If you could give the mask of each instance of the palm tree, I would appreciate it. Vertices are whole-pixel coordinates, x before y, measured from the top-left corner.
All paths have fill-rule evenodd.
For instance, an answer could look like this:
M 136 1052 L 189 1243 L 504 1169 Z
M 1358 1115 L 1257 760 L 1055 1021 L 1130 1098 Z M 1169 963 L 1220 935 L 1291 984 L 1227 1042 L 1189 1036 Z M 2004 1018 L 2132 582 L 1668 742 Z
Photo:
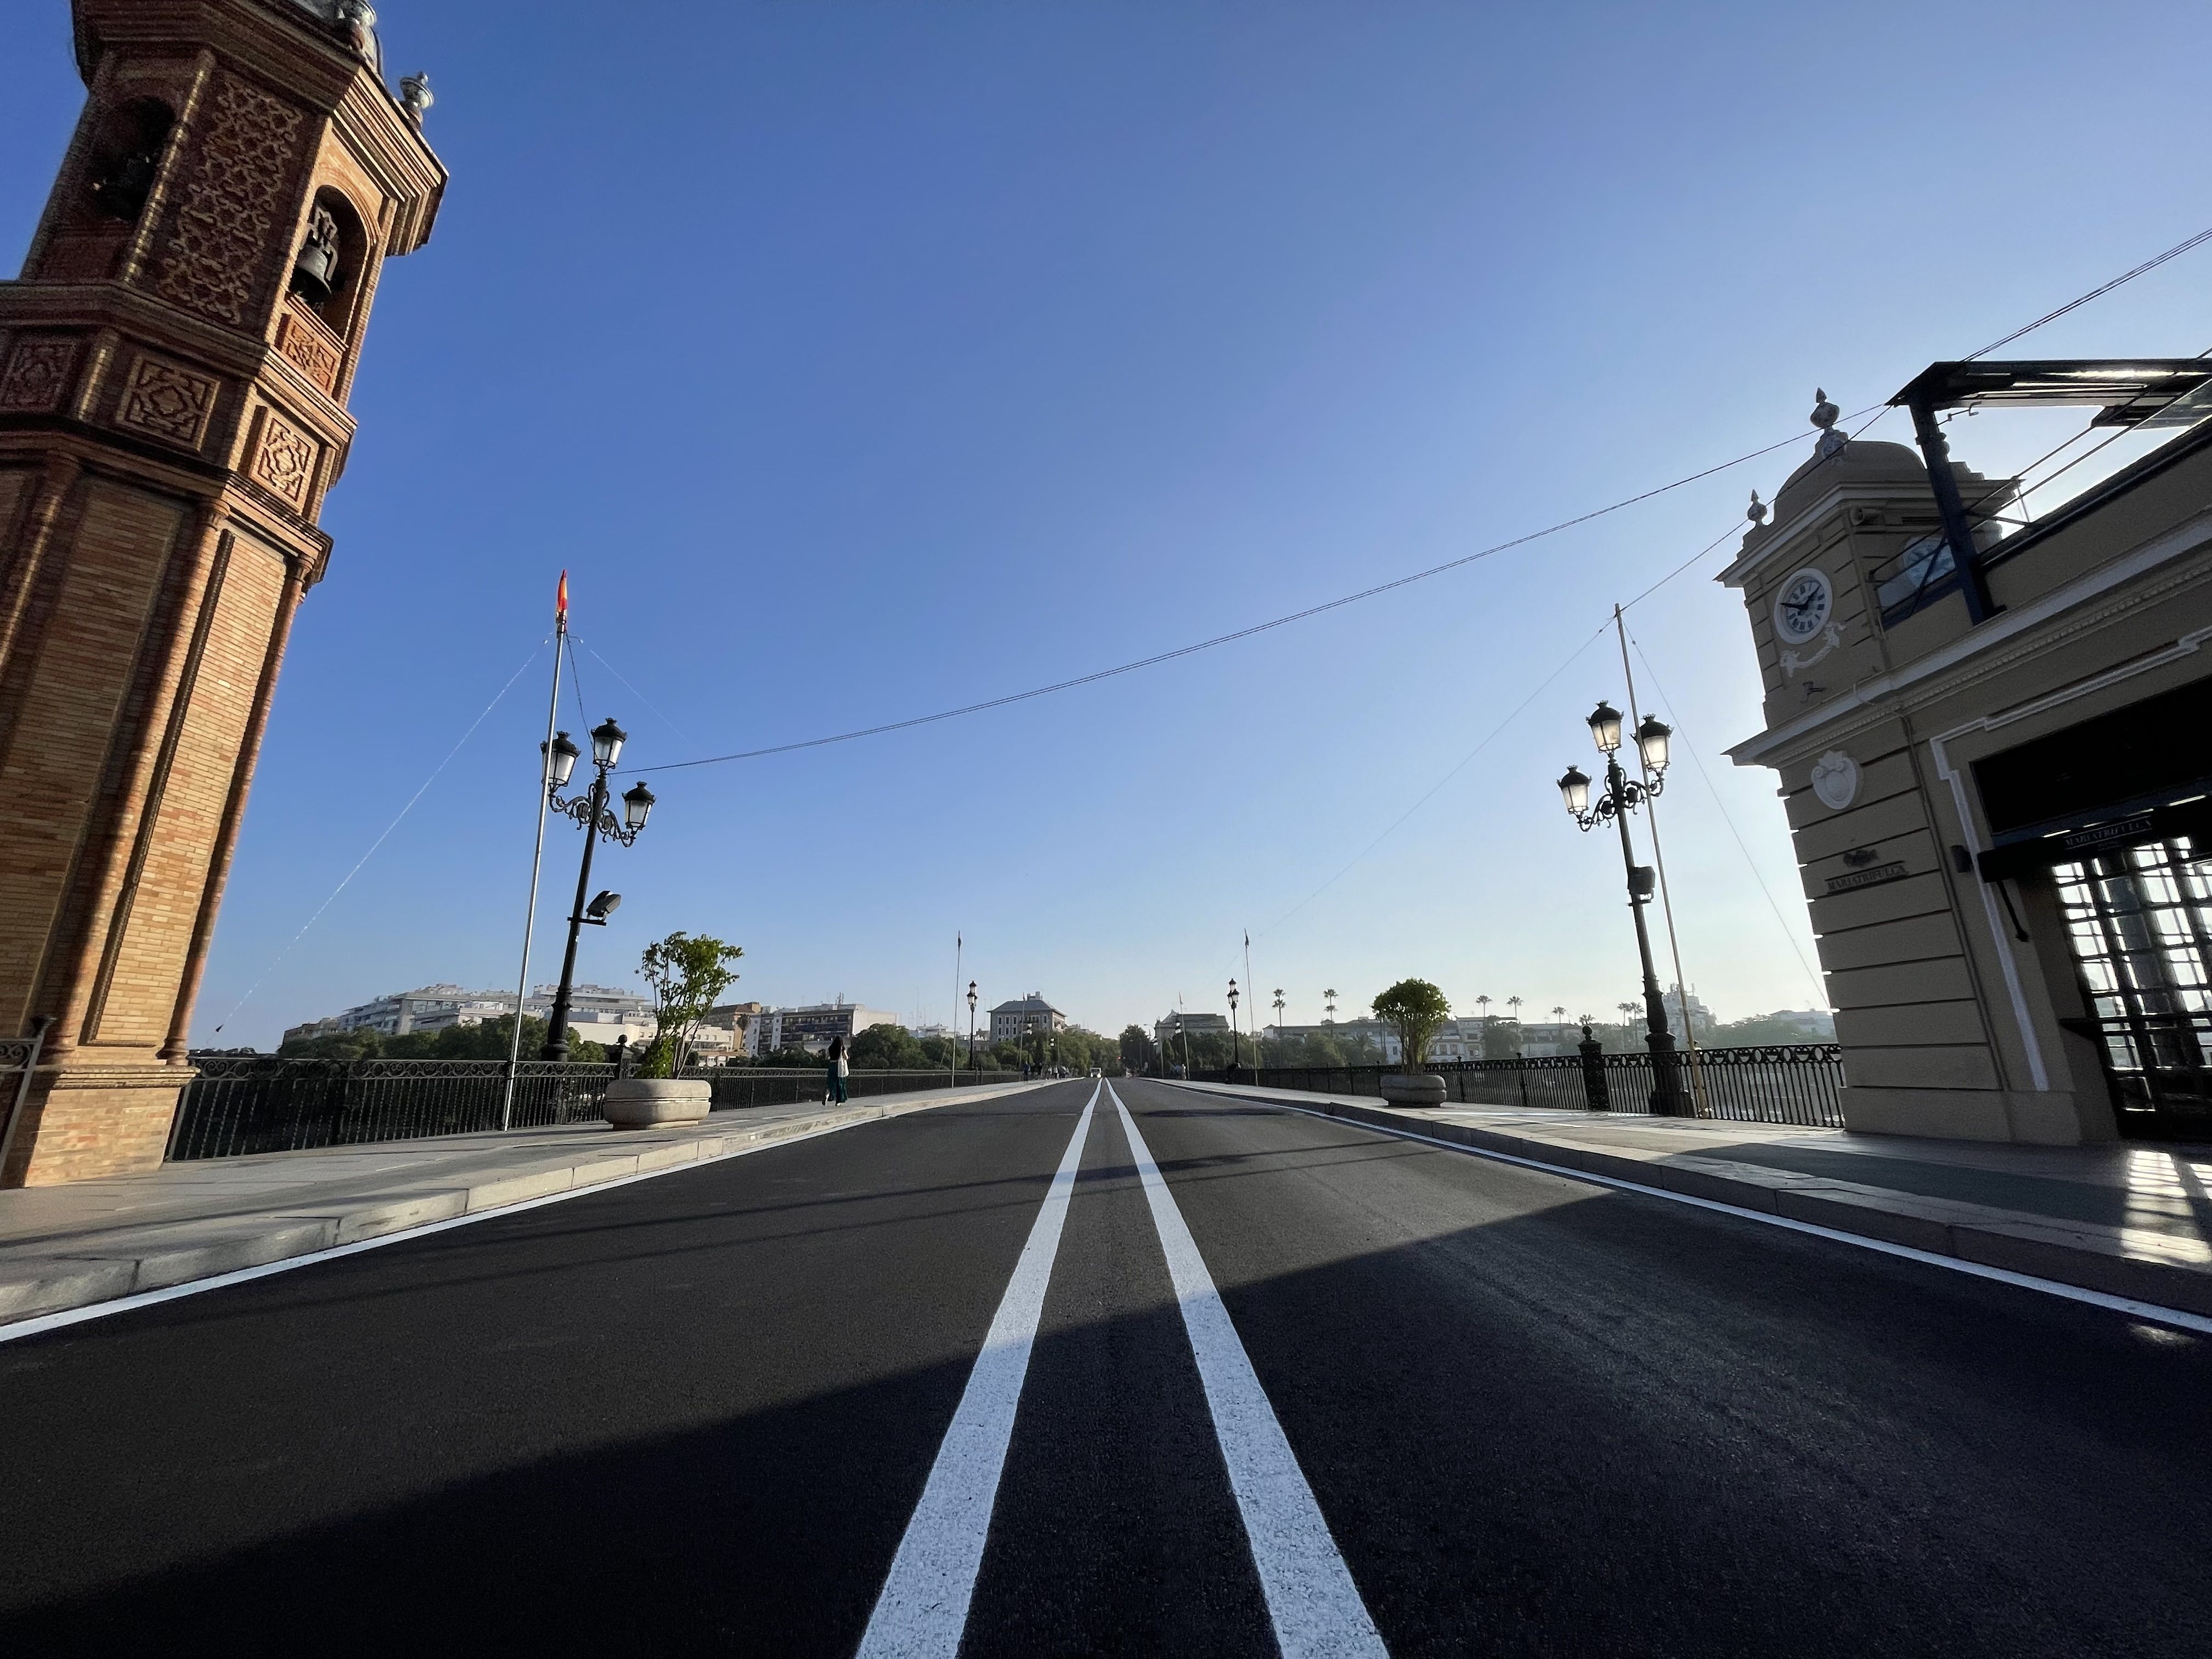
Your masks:
M 1506 999 L 1509 1008 L 1512 1011 L 1509 1018 L 1516 1023 L 1519 1018 L 1518 1010 L 1522 1005 L 1524 1000 L 1517 994 Z
M 1277 1014 L 1277 1025 L 1279 1031 L 1282 1024 L 1282 1016 L 1285 1003 L 1285 993 L 1281 988 L 1276 988 L 1273 993 L 1273 1004 Z
M 1553 1014 L 1555 1021 L 1561 1023 L 1566 1023 L 1567 1011 L 1565 1006 L 1554 1006 L 1550 1012 Z
M 1486 1024 L 1487 1017 L 1487 1008 L 1492 1000 L 1488 995 L 1478 995 L 1475 1000 L 1481 1012 L 1481 1018 Z
M 1326 1016 L 1329 1023 L 1334 1023 L 1336 1011 L 1336 1000 L 1339 993 L 1333 988 L 1324 990 Z

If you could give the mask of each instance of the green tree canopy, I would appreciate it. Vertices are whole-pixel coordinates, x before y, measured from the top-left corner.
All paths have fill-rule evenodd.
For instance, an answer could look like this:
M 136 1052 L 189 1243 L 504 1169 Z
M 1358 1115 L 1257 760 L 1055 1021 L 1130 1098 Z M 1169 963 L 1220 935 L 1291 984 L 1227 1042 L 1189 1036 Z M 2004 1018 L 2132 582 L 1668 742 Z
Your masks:
M 469 1060 L 507 1060 L 511 1051 L 514 1018 L 510 1013 L 471 1024 L 392 1036 L 365 1030 L 286 1042 L 277 1051 L 284 1056 L 346 1059 Z M 573 1026 L 568 1031 L 571 1061 L 602 1064 L 608 1057 L 602 1045 L 584 1039 Z M 546 1038 L 546 1021 L 526 1015 L 523 1021 L 521 1054 L 534 1058 Z
M 670 1077 L 680 1067 L 702 1019 L 739 975 L 730 964 L 743 957 L 743 949 L 709 936 L 693 937 L 679 930 L 647 946 L 641 957 L 641 973 L 654 996 L 656 1028 L 641 1072 L 647 1077 Z
M 1416 979 L 1402 980 L 1376 996 L 1371 1006 L 1376 1018 L 1395 1027 L 1401 1039 L 1404 1065 L 1408 1071 L 1417 1070 L 1425 1060 L 1427 1046 L 1442 1024 L 1450 1017 L 1449 1004 L 1438 987 L 1431 982 Z

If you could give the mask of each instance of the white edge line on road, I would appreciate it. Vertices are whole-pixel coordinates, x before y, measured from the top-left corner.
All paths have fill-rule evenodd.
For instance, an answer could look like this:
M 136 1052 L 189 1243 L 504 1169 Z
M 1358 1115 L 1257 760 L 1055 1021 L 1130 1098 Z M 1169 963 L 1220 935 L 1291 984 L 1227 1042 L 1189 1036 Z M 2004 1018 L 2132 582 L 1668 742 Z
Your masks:
M 357 1254 L 488 1220 L 508 1216 L 737 1158 L 908 1115 L 896 1111 L 880 1117 L 861 1118 L 789 1135 L 768 1139 L 712 1155 L 396 1231 L 369 1238 L 159 1288 L 0 1324 L 0 1344 Z
M 2201 1334 L 2212 1334 L 2212 1317 L 1936 1253 L 1801 1220 L 1636 1182 L 1598 1173 L 1348 1118 L 1267 1097 L 1226 1095 L 1199 1085 L 1162 1080 L 1195 1092 L 1315 1117 L 1356 1129 L 1421 1142 L 1441 1149 L 1693 1206 L 2039 1292 Z
M 960 1646 L 1035 1338 L 1102 1082 L 1083 1110 L 1018 1258 L 858 1647 L 855 1659 L 954 1659 Z
M 1109 1083 L 1105 1088 L 1120 1116 L 1161 1243 L 1283 1659 L 1387 1659 L 1387 1651 L 1170 1189 L 1128 1110 Z

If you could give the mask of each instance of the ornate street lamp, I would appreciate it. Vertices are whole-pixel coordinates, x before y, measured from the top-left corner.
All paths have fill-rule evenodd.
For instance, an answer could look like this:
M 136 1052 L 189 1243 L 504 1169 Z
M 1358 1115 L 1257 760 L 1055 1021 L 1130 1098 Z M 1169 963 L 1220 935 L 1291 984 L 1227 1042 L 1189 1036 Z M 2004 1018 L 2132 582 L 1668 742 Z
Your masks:
M 547 1060 L 565 1061 L 568 1053 L 567 1031 L 573 993 L 574 966 L 581 925 L 605 925 L 620 896 L 605 893 L 586 903 L 594 848 L 600 837 L 631 846 L 647 823 L 656 798 L 641 781 L 622 796 L 623 815 L 619 823 L 608 806 L 609 774 L 618 762 L 627 735 L 611 716 L 589 733 L 594 772 L 590 790 L 583 798 L 563 799 L 561 793 L 570 780 L 581 753 L 564 732 L 558 732 L 547 750 L 550 778 L 549 799 L 553 811 L 573 820 L 586 835 L 561 974 L 540 1056 Z
M 1654 717 L 1646 717 L 1633 734 L 1650 781 L 1628 779 L 1616 757 L 1623 740 L 1621 713 L 1601 701 L 1587 720 L 1594 742 L 1606 758 L 1604 792 L 1593 805 L 1590 799 L 1591 779 L 1571 764 L 1557 782 L 1566 810 L 1585 833 L 1610 819 L 1618 826 L 1643 975 L 1643 994 L 1655 1085 L 1651 1103 L 1655 1113 L 1690 1116 L 1694 1110 L 1683 1085 L 1680 1060 L 1656 979 L 1644 910 L 1656 887 L 1654 871 L 1635 863 L 1627 815 L 1662 793 L 1671 729 Z
M 969 1059 L 971 1072 L 975 1068 L 975 1023 L 978 998 L 976 981 L 971 981 L 967 992 L 967 1002 L 970 1012 Z
M 1231 1013 L 1232 1032 L 1232 1065 L 1231 1070 L 1232 1079 L 1241 1066 L 1241 1048 L 1239 1045 L 1239 1030 L 1237 1013 L 1239 999 L 1237 981 L 1232 977 L 1228 985 L 1227 998 Z

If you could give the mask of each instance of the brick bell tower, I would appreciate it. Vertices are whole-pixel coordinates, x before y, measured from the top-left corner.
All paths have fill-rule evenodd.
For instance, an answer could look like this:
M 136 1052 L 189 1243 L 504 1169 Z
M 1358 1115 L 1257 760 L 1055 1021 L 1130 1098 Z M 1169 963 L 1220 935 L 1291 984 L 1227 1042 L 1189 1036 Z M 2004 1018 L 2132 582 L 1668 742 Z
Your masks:
M 76 53 L 89 96 L 19 280 L 0 284 L 0 1034 L 44 1032 L 44 1054 L 22 1109 L 8 1127 L 0 1185 L 52 1183 L 149 1168 L 161 1161 L 186 1066 L 190 1018 L 289 625 L 302 593 L 323 575 L 331 544 L 316 523 L 355 430 L 345 404 L 383 261 L 427 240 L 447 176 L 420 132 L 429 90 L 421 76 L 387 89 L 373 12 L 364 0 L 73 0 Z

